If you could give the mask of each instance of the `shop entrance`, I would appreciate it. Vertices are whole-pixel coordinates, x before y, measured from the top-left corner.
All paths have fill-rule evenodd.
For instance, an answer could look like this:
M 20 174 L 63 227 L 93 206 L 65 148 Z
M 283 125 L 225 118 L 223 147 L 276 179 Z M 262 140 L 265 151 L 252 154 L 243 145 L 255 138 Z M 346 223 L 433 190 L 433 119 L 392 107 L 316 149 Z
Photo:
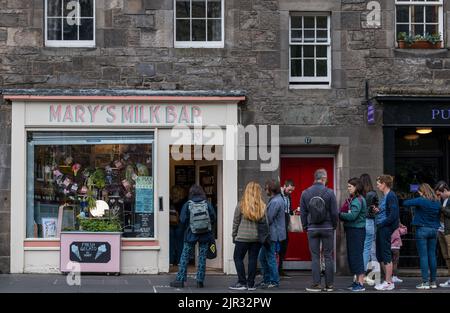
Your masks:
M 207 259 L 206 267 L 208 271 L 221 271 L 223 268 L 223 237 L 222 182 L 222 162 L 218 160 L 209 161 L 203 158 L 195 160 L 194 156 L 189 160 L 175 160 L 171 157 L 170 164 L 170 200 L 171 208 L 170 229 L 170 271 L 175 273 L 178 269 L 178 260 L 181 255 L 184 229 L 181 225 L 175 223 L 176 210 L 180 214 L 183 205 L 188 199 L 189 188 L 194 184 L 200 185 L 204 190 L 208 200 L 213 206 L 216 212 L 217 220 L 213 225 L 212 230 L 216 239 L 217 257 L 211 260 Z M 198 250 L 197 245 L 195 259 L 192 255 L 188 272 L 196 272 Z M 191 149 L 194 150 L 194 145 Z
M 400 219 L 402 223 L 408 227 L 408 234 L 402 238 L 403 245 L 401 250 L 399 268 L 420 268 L 418 253 L 415 240 L 415 231 L 411 224 L 413 216 L 413 212 L 411 208 L 402 207 L 403 200 L 418 197 L 417 190 L 419 183 L 427 183 L 433 188 L 439 180 L 449 181 L 450 147 L 450 129 L 443 127 L 429 127 L 432 133 L 424 134 L 418 134 L 415 127 L 399 127 L 395 129 L 395 146 L 394 150 L 395 158 L 395 172 L 394 189 L 398 194 L 400 205 Z M 438 243 L 438 257 L 437 261 L 439 267 L 445 267 L 445 260 L 443 259 Z
M 322 156 L 312 156 L 284 155 L 281 159 L 281 185 L 286 179 L 292 179 L 296 187 L 291 197 L 292 201 L 292 209 L 296 209 L 299 205 L 302 192 L 306 189 L 311 186 L 314 180 L 313 176 L 315 171 L 320 168 L 326 168 L 328 175 L 328 188 L 334 189 L 334 157 Z M 286 269 L 311 269 L 311 255 L 309 249 L 307 236 L 306 232 L 298 233 L 288 232 L 288 247 L 283 267 Z

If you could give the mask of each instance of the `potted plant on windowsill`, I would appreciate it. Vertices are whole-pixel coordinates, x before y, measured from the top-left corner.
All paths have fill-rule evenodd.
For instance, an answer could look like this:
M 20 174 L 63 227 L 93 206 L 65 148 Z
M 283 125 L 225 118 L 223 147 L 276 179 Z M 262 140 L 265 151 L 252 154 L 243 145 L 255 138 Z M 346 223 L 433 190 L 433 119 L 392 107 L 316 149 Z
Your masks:
M 441 48 L 442 39 L 440 34 L 436 33 L 435 34 L 417 35 L 413 36 L 409 35 L 404 32 L 400 32 L 397 36 L 398 48 L 401 49 L 409 48 L 410 49 L 437 49 Z
M 407 32 L 401 32 L 397 34 L 397 39 L 398 47 L 399 49 L 403 49 L 407 48 L 408 44 L 407 38 L 408 39 L 409 36 L 405 33 Z

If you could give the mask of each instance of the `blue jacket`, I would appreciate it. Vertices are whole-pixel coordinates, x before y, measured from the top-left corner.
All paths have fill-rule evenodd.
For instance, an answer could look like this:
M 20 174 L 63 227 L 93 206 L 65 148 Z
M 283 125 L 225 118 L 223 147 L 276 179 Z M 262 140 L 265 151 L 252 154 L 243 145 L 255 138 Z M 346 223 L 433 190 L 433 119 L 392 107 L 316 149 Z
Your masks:
M 186 242 L 209 242 L 214 240 L 214 235 L 212 231 L 202 234 L 193 234 L 189 225 L 190 217 L 189 206 L 189 202 L 186 202 L 183 206 L 181 211 L 180 220 L 181 224 L 185 227 L 184 240 Z M 211 221 L 211 225 L 215 224 L 216 220 L 216 216 L 215 211 L 212 205 L 208 201 L 208 211 Z M 191 200 L 195 202 L 200 202 L 206 199 L 199 197 L 193 197 Z
M 383 201 L 385 201 L 385 211 L 380 211 L 376 217 L 376 221 L 377 227 L 383 227 L 387 226 L 394 229 L 398 228 L 399 224 L 399 208 L 398 199 L 394 192 L 391 190 L 385 197 Z M 379 215 L 384 217 L 381 219 L 377 216 Z
M 286 239 L 285 211 L 285 202 L 281 194 L 278 194 L 272 197 L 271 197 L 267 206 L 267 214 L 270 230 L 270 237 L 271 241 L 282 241 Z
M 441 205 L 439 201 L 432 201 L 427 199 L 423 197 L 419 197 L 409 200 L 405 200 L 403 203 L 404 206 L 413 206 L 415 207 L 413 220 L 412 225 L 416 226 L 420 226 L 433 228 L 438 229 L 440 226 L 440 213 Z

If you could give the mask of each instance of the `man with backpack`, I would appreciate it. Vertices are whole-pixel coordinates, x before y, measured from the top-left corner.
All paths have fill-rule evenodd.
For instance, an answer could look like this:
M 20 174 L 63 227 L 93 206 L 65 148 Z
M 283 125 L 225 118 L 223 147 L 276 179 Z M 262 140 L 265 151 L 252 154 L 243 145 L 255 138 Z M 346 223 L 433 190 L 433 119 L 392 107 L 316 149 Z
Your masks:
M 312 292 L 329 291 L 333 291 L 334 273 L 334 262 L 333 258 L 334 240 L 334 232 L 336 228 L 338 220 L 338 211 L 336 199 L 333 190 L 326 187 L 327 179 L 327 174 L 326 170 L 322 168 L 315 171 L 314 176 L 314 184 L 304 191 L 301 196 L 300 204 L 301 216 L 304 230 L 307 231 L 309 246 L 312 257 L 312 269 L 313 285 L 305 290 Z M 323 255 L 325 259 L 325 287 L 321 288 L 320 250 L 322 244 Z

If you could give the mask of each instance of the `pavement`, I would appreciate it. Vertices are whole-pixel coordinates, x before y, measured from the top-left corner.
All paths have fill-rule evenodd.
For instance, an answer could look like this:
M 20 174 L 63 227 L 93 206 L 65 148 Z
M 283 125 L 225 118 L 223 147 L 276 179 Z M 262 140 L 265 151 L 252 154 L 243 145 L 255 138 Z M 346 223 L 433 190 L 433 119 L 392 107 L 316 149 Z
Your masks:
M 72 284 L 77 281 L 70 278 L 73 277 L 60 274 L 0 274 L 0 293 L 181 293 L 185 294 L 194 293 L 212 293 L 245 294 L 253 293 L 256 291 L 235 291 L 227 288 L 238 280 L 235 275 L 211 274 L 206 275 L 204 288 L 196 288 L 195 274 L 189 274 L 187 283 L 184 288 L 179 289 L 170 287 L 169 283 L 175 279 L 175 274 L 163 274 L 153 275 L 126 275 L 114 276 L 92 275 L 80 275 L 78 284 Z M 311 285 L 311 275 L 309 271 L 288 272 L 289 277 L 282 277 L 279 288 L 263 289 L 258 289 L 256 293 L 305 293 L 305 288 Z M 381 293 L 450 293 L 450 288 L 439 288 L 431 290 L 418 290 L 414 287 L 421 281 L 420 277 L 402 277 L 405 282 L 397 284 L 395 291 L 385 291 Z M 345 288 L 352 282 L 352 277 L 344 276 L 335 276 L 335 293 L 352 293 Z M 366 286 L 365 294 L 379 292 L 372 287 Z M 438 283 L 446 281 L 447 277 L 438 277 Z M 256 282 L 261 281 L 261 276 L 257 276 Z

